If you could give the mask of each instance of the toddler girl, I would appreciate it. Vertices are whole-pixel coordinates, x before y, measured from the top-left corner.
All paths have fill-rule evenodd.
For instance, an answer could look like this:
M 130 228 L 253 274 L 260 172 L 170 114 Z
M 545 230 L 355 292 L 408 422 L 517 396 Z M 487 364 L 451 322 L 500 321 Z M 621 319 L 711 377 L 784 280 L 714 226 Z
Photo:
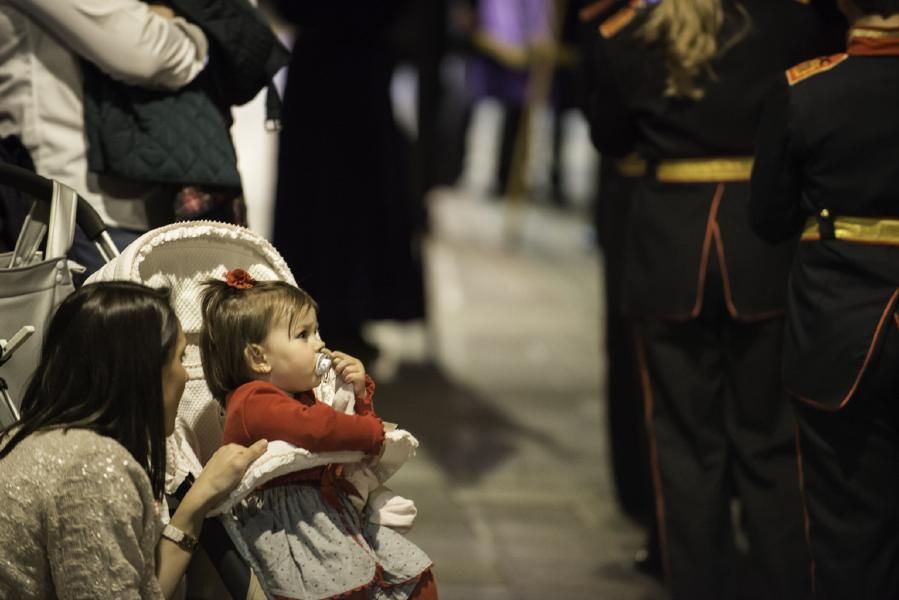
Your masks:
M 204 325 L 199 342 L 205 376 L 212 394 L 225 404 L 224 443 L 251 443 L 257 439 L 281 440 L 312 452 L 361 451 L 375 465 L 385 442 L 384 426 L 371 407 L 374 384 L 359 360 L 340 352 L 330 352 L 337 375 L 354 388 L 355 414 L 345 414 L 316 399 L 312 391 L 322 380 L 315 367 L 322 352 L 327 352 L 318 332 L 316 303 L 303 290 L 281 281 L 256 281 L 245 271 L 236 269 L 227 273 L 225 281 L 211 280 L 203 294 Z M 361 515 L 351 500 L 359 493 L 343 476 L 343 467 L 334 464 L 290 473 L 260 486 L 248 501 L 235 507 L 232 515 L 260 578 L 278 598 L 306 599 L 343 598 L 376 599 L 437 598 L 430 560 L 421 550 L 398 533 L 371 520 L 365 508 Z

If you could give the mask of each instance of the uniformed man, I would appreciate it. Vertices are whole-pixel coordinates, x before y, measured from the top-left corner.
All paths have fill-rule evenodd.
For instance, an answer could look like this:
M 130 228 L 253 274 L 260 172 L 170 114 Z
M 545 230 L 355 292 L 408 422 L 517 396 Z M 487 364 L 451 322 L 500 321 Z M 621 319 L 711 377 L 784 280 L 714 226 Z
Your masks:
M 642 401 L 638 383 L 633 322 L 624 310 L 622 289 L 624 266 L 625 236 L 633 189 L 637 179 L 646 174 L 646 163 L 631 151 L 624 158 L 606 155 L 601 158 L 594 220 L 603 257 L 604 327 L 606 370 L 606 405 L 611 466 L 618 499 L 625 513 L 646 526 L 648 533 L 646 546 L 637 551 L 634 564 L 640 571 L 661 578 L 661 568 L 651 486 Z M 592 95 L 605 93 L 595 85 L 593 58 L 597 29 L 604 19 L 624 5 L 626 0 L 581 0 L 578 5 L 581 50 L 580 73 L 581 102 L 586 114 Z
M 615 155 L 634 149 L 649 162 L 649 175 L 637 183 L 629 224 L 624 281 L 625 305 L 638 320 L 641 375 L 650 432 L 651 455 L 665 566 L 673 599 L 728 599 L 736 594 L 736 554 L 730 509 L 732 495 L 739 497 L 753 564 L 764 569 L 762 598 L 802 598 L 807 589 L 807 556 L 803 534 L 792 418 L 783 390 L 779 367 L 786 279 L 793 249 L 792 244 L 767 245 L 753 234 L 746 218 L 755 134 L 763 98 L 775 75 L 795 62 L 837 46 L 840 34 L 832 35 L 832 16 L 816 3 L 788 1 L 766 3 L 723 0 L 631 0 L 598 28 L 597 86 L 605 92 L 596 96 L 589 115 L 600 151 Z
M 899 594 L 899 418 L 899 330 L 899 136 L 899 3 L 895 0 L 854 0 L 840 3 L 853 22 L 846 51 L 821 57 L 791 68 L 772 92 L 763 122 L 752 184 L 751 215 L 755 231 L 774 242 L 802 236 L 790 277 L 784 359 L 784 382 L 796 401 L 800 429 L 801 469 L 816 598 L 854 600 L 897 598 Z

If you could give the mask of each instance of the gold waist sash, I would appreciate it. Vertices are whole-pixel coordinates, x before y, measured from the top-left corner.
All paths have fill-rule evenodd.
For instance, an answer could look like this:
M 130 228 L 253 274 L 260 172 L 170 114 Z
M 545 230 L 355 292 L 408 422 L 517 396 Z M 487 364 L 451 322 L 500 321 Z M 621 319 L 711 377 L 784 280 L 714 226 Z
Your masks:
M 672 183 L 684 183 L 746 181 L 750 180 L 753 162 L 753 157 L 728 157 L 726 158 L 707 158 L 662 160 L 657 166 L 655 172 L 656 179 L 661 182 Z
M 868 217 L 862 217 L 840 216 L 833 219 L 833 224 L 835 239 L 853 242 L 870 243 L 888 245 L 899 245 L 899 219 L 887 219 Z M 802 241 L 816 241 L 821 239 L 819 223 L 815 217 L 810 217 L 806 222 L 801 238 Z
M 615 161 L 614 165 L 617 172 L 624 177 L 644 177 L 647 173 L 647 164 L 645 160 L 635 153 L 632 153 L 624 157 Z

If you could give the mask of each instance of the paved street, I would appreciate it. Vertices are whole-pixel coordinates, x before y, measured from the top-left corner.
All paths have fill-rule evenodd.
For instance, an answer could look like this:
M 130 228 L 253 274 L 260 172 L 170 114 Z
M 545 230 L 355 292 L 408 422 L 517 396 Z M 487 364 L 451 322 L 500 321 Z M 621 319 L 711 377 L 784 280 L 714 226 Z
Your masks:
M 621 514 L 613 499 L 604 432 L 603 361 L 601 354 L 600 260 L 593 248 L 590 229 L 576 216 L 547 209 L 515 209 L 447 190 L 433 192 L 430 202 L 431 232 L 425 246 L 429 320 L 426 326 L 377 324 L 367 332 L 384 350 L 372 369 L 379 382 L 378 413 L 415 433 L 422 444 L 418 456 L 391 481 L 393 489 L 416 500 L 420 513 L 411 537 L 434 558 L 442 600 L 657 600 L 664 597 L 660 585 L 630 569 L 631 557 L 642 541 L 642 533 Z

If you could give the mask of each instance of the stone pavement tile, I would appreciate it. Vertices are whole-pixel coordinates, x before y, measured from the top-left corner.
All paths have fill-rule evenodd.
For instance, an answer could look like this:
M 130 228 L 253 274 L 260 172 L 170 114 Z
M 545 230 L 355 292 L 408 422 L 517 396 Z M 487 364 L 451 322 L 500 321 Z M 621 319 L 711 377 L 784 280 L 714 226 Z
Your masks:
M 449 188 L 438 188 L 429 193 L 428 206 L 432 236 L 470 245 L 477 244 L 486 248 L 508 249 L 512 244 L 518 251 L 543 256 L 572 256 L 595 250 L 595 233 L 588 217 L 532 204 L 515 207 L 506 202 L 494 202 Z
M 450 583 L 445 584 L 438 580 L 438 589 L 440 600 L 519 600 L 520 596 L 505 585 L 480 585 L 476 586 Z
M 511 589 L 512 596 L 517 600 L 664 600 L 665 596 L 661 588 L 637 589 L 630 586 L 606 582 L 589 585 L 572 585 L 561 582 L 555 585 L 518 586 L 512 584 Z M 474 600 L 480 597 L 475 595 L 470 598 Z
M 392 489 L 414 500 L 418 509 L 415 526 L 406 536 L 422 548 L 432 559 L 440 583 L 455 584 L 463 586 L 483 586 L 502 585 L 503 581 L 497 566 L 495 547 L 489 535 L 476 519 L 471 519 L 464 505 L 455 500 L 448 486 L 426 486 L 390 480 Z
M 511 218 L 502 207 L 467 203 L 445 197 L 431 214 L 434 225 L 425 246 L 429 310 L 426 341 L 412 337 L 412 361 L 394 360 L 385 371 L 393 377 L 378 379 L 378 414 L 412 431 L 422 443 L 417 456 L 388 483 L 398 493 L 414 499 L 420 512 L 410 537 L 433 558 L 442 600 L 537 600 L 660 600 L 660 586 L 632 570 L 631 557 L 643 541 L 644 533 L 620 513 L 612 491 L 605 437 L 605 408 L 601 393 L 606 364 L 601 354 L 601 263 L 580 237 L 584 224 L 562 215 L 538 215 L 530 210 Z M 516 243 L 509 245 L 508 225 L 520 225 Z
M 428 268 L 429 313 L 438 359 L 457 377 L 466 381 L 492 382 L 510 384 L 523 380 L 546 389 L 565 389 L 566 385 L 591 386 L 598 390 L 601 360 L 599 354 L 601 269 L 596 253 L 566 250 L 557 256 L 535 256 L 503 246 L 458 241 L 442 233 L 439 229 L 424 247 Z M 577 227 L 576 221 L 570 220 L 572 230 Z
M 543 589 L 557 581 L 564 581 L 574 598 L 582 597 L 583 590 L 599 589 L 628 590 L 622 598 L 641 598 L 639 592 L 653 590 L 652 584 L 633 571 L 629 563 L 641 537 L 636 527 L 623 521 L 608 497 L 587 496 L 582 493 L 555 493 L 546 490 L 508 489 L 486 489 L 481 485 L 455 489 L 397 483 L 394 487 L 415 500 L 419 508 L 419 519 L 408 537 L 423 548 L 435 562 L 442 598 L 467 597 L 476 600 L 482 596 L 465 590 L 484 590 L 487 598 L 524 597 L 516 591 L 505 595 L 499 590 L 509 590 L 522 585 Z
M 490 507 L 485 510 L 485 521 L 489 524 L 504 559 L 508 559 L 514 563 L 537 567 L 549 564 L 559 567 L 568 579 L 575 577 L 591 577 L 589 565 L 594 565 L 598 557 L 615 557 L 618 551 L 605 541 L 605 532 L 597 528 L 586 527 L 576 506 L 569 502 L 560 502 L 555 505 L 516 507 L 510 506 Z M 544 574 L 535 571 L 530 575 L 538 579 Z
M 379 414 L 384 420 L 396 422 L 413 433 L 421 443 L 417 456 L 409 465 L 423 477 L 428 474 L 422 472 L 423 460 L 431 461 L 431 466 L 451 485 L 470 484 L 475 483 L 516 454 L 519 439 L 535 436 L 533 428 L 523 428 L 509 412 L 500 407 L 486 394 L 454 379 L 438 366 L 427 365 L 400 365 L 395 380 L 379 383 L 377 405 Z
M 448 365 L 453 375 L 463 371 L 465 380 L 502 389 L 528 389 L 550 393 L 563 391 L 568 392 L 586 389 L 598 390 L 600 386 L 601 363 L 595 357 L 594 347 L 601 343 L 599 334 L 583 336 L 584 323 L 577 323 L 579 337 L 567 332 L 564 326 L 543 326 L 532 324 L 545 319 L 540 313 L 520 317 L 509 335 L 485 332 L 485 327 L 462 320 L 457 321 L 457 326 L 469 328 L 475 332 L 465 337 L 464 343 L 457 344 L 459 355 L 455 358 L 447 357 Z M 531 335 L 528 339 L 521 339 L 521 329 L 527 329 Z M 503 327 L 498 316 L 494 321 L 495 328 Z
M 560 510 L 553 518 L 547 515 L 540 521 L 527 517 L 527 511 L 506 509 L 506 518 L 495 518 L 492 522 L 499 551 L 499 570 L 514 591 L 516 598 L 551 598 L 592 599 L 603 598 L 627 600 L 659 599 L 663 597 L 661 586 L 634 571 L 630 563 L 633 550 L 626 549 L 634 544 L 633 531 L 624 537 L 604 527 L 605 523 L 590 528 L 578 527 L 580 520 Z
M 585 301 L 586 308 L 577 305 L 536 302 L 534 293 L 527 291 L 506 302 L 497 304 L 478 303 L 466 297 L 461 308 L 445 306 L 438 300 L 433 301 L 435 344 L 439 360 L 457 380 L 488 385 L 525 387 L 529 385 L 541 390 L 599 389 L 602 364 L 598 351 L 601 335 L 598 323 L 599 313 L 595 306 Z M 532 273 L 528 279 L 540 279 L 541 273 Z
M 592 407 L 584 408 L 584 404 L 595 404 L 598 400 L 586 399 L 548 414 L 538 411 L 516 416 L 521 421 L 516 424 L 517 438 L 508 442 L 515 449 L 481 476 L 481 481 L 484 488 L 504 493 L 513 493 L 517 490 L 544 492 L 550 494 L 589 495 L 607 498 L 612 494 L 611 478 L 601 438 L 602 434 L 595 421 L 579 420 L 578 415 L 590 415 L 599 409 Z

